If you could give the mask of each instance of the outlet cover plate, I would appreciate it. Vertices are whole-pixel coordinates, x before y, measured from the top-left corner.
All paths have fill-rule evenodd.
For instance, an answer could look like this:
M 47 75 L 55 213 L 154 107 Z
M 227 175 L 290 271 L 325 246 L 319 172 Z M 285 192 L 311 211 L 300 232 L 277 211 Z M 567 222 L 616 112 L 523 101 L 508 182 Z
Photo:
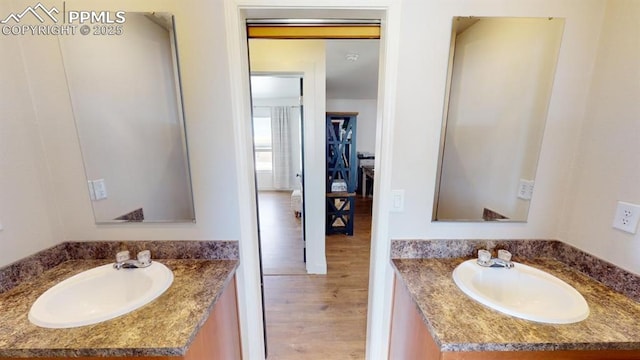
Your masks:
M 633 204 L 620 201 L 617 204 L 616 210 L 613 222 L 613 227 L 620 230 L 633 234 L 635 234 L 640 218 L 640 205 Z

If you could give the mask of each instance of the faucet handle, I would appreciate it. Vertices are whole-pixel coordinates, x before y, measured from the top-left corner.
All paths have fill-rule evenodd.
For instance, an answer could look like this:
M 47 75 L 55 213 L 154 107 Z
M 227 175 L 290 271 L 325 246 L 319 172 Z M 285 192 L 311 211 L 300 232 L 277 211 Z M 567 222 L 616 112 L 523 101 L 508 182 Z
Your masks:
M 512 255 L 509 251 L 502 249 L 500 250 L 498 250 L 498 258 L 505 261 L 511 261 Z
M 144 251 L 140 251 L 137 255 L 137 259 L 140 264 L 144 266 L 147 266 L 151 264 L 151 254 L 149 250 L 142 250 Z
M 480 249 L 482 250 L 478 250 L 478 262 L 482 264 L 488 264 L 491 260 L 491 252 L 487 251 L 489 250 Z
M 130 260 L 130 252 L 127 250 L 123 250 L 125 251 L 121 251 L 116 254 L 116 262 L 119 263 L 126 262 L 124 261 Z

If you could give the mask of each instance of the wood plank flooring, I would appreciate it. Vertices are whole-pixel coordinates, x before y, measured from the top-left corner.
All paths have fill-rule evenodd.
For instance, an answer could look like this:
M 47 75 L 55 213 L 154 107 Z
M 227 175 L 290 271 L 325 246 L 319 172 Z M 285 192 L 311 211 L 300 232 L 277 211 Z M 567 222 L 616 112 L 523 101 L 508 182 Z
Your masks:
M 326 236 L 327 275 L 265 275 L 265 307 L 267 328 L 268 360 L 309 359 L 365 359 L 365 351 L 367 303 L 372 199 L 357 197 L 354 236 L 334 235 Z M 286 204 L 285 214 L 293 219 L 287 200 L 275 201 L 274 203 Z M 261 226 L 264 212 L 262 208 L 268 198 L 261 198 Z M 278 210 L 274 206 L 270 211 Z
M 293 274 L 307 274 L 303 257 L 304 245 L 302 237 L 302 223 L 301 218 L 296 218 L 291 208 L 291 191 L 263 191 L 258 193 L 262 263 L 264 275 Z

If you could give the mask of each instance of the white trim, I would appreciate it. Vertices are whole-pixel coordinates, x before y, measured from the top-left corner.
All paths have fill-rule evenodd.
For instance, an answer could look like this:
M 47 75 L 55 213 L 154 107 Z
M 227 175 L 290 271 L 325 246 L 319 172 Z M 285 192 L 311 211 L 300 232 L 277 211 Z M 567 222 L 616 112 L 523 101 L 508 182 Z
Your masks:
M 303 107 L 304 115 L 303 135 L 304 147 L 303 155 L 304 161 L 304 202 L 306 258 L 306 269 L 308 274 L 327 274 L 325 236 L 326 232 L 325 223 L 326 192 L 324 180 L 326 176 L 325 155 L 325 96 L 326 92 L 325 83 L 326 74 L 323 60 L 322 67 L 315 63 L 304 66 L 303 92 L 307 100 Z M 323 164 L 320 166 L 309 166 L 312 164 Z
M 225 0 L 225 9 L 231 83 L 235 85 L 231 89 L 238 170 L 240 218 L 245 219 L 240 236 L 240 251 L 241 263 L 238 275 L 239 306 L 243 353 L 245 359 L 264 359 L 264 344 L 262 335 L 262 306 L 259 293 L 260 289 L 257 230 L 257 215 L 255 209 L 255 187 L 252 171 L 252 153 L 248 152 L 250 140 L 245 119 L 250 118 L 249 89 L 248 62 L 246 48 L 246 31 L 242 25 L 244 21 L 243 10 L 277 9 L 285 12 L 289 9 L 306 10 L 380 10 L 386 13 L 382 26 L 379 93 L 376 144 L 376 167 L 381 170 L 375 173 L 375 192 L 387 196 L 378 196 L 374 203 L 373 215 L 367 336 L 367 359 L 387 359 L 391 311 L 393 271 L 389 261 L 390 238 L 388 229 L 391 186 L 392 151 L 396 85 L 398 61 L 398 45 L 400 41 L 400 0 L 326 0 L 319 6 L 316 0 Z
M 260 265 L 259 256 L 256 199 L 256 188 L 254 170 L 251 130 L 249 125 L 251 124 L 250 84 L 248 62 L 246 47 L 246 30 L 242 13 L 234 0 L 224 0 L 226 25 L 231 98 L 237 169 L 239 218 L 241 219 L 239 247 L 240 264 L 237 273 L 238 288 L 237 286 L 242 352 L 244 359 L 265 359 Z
M 378 105 L 376 127 L 375 169 L 380 169 L 374 173 L 374 194 L 382 194 L 373 202 L 372 221 L 372 239 L 371 243 L 367 329 L 366 359 L 388 359 L 393 295 L 393 282 L 394 274 L 390 262 L 389 214 L 391 207 L 391 179 L 393 140 L 393 132 L 395 124 L 395 111 L 401 20 L 400 2 L 386 7 L 386 17 L 381 27 L 382 32 L 380 43 L 380 67 L 378 89 Z

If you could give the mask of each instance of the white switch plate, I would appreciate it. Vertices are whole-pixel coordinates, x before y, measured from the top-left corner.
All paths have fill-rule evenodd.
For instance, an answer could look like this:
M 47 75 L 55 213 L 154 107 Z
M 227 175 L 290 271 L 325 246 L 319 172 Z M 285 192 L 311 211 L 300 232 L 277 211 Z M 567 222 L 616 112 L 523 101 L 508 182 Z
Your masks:
M 0 231 L 4 230 L 2 223 L 0 223 Z
M 105 199 L 107 198 L 107 194 L 106 185 L 104 179 L 98 179 L 93 181 L 93 187 L 95 194 L 95 200 L 100 200 Z
M 640 205 L 633 204 L 620 201 L 617 204 L 612 227 L 635 235 L 640 217 Z
M 389 211 L 396 212 L 403 212 L 404 210 L 404 203 L 405 191 L 403 190 L 392 190 L 391 193 L 391 210 Z
M 524 200 L 530 200 L 532 197 L 533 192 L 534 188 L 534 181 L 532 180 L 521 179 L 519 180 L 518 189 L 518 193 L 517 197 Z

